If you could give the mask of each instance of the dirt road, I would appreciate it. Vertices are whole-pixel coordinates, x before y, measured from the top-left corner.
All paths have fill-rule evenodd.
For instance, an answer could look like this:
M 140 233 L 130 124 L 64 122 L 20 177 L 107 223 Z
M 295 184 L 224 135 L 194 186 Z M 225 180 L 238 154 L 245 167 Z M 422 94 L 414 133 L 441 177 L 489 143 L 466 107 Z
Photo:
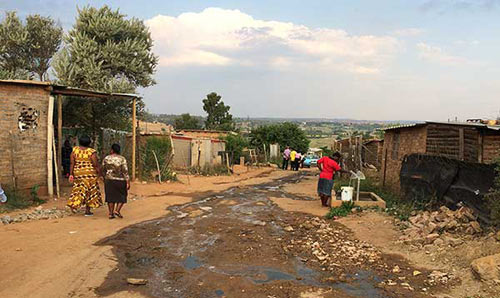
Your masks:
M 419 297 L 443 290 L 438 286 L 432 287 L 427 285 L 428 272 L 422 268 L 416 268 L 400 257 L 383 253 L 377 248 L 354 237 L 351 231 L 341 224 L 329 222 L 307 213 L 286 211 L 278 206 L 282 202 L 312 203 L 307 196 L 287 191 L 285 185 L 292 185 L 303 178 L 300 174 L 260 169 L 234 177 L 196 178 L 168 185 L 134 185 L 133 193 L 142 198 L 127 205 L 124 220 L 107 220 L 104 209 L 98 210 L 93 218 L 77 216 L 56 220 L 28 222 L 0 227 L 0 252 L 0 297 L 94 297 L 99 296 L 122 297 L 402 297 Z M 143 286 L 128 285 L 126 279 L 131 277 L 145 279 L 149 282 Z M 317 207 L 313 213 L 321 213 Z

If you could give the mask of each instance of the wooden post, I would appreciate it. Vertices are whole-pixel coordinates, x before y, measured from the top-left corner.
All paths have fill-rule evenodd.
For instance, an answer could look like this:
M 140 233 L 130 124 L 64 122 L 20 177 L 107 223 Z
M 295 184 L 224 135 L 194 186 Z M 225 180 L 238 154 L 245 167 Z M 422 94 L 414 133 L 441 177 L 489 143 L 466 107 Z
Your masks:
M 54 97 L 51 95 L 49 99 L 47 118 L 47 179 L 48 195 L 52 197 L 54 195 L 53 184 L 53 149 L 52 151 L 53 143 L 53 121 L 54 101 Z
M 385 152 L 383 159 L 383 179 L 382 186 L 385 187 L 386 185 L 386 175 L 387 163 L 388 151 L 387 147 L 388 145 L 385 140 L 384 142 Z
M 479 132 L 478 147 L 478 161 L 479 163 L 483 163 L 483 136 L 482 132 Z
M 56 186 L 56 192 L 57 198 L 60 198 L 60 191 L 59 174 L 59 170 L 57 165 L 55 168 L 55 170 Z M 57 153 L 56 149 L 55 136 L 53 135 L 52 141 L 53 145 L 54 155 L 56 156 L 55 158 L 57 159 Z
M 58 103 L 58 120 L 57 124 L 58 134 L 57 157 L 57 167 L 60 171 L 61 174 L 62 172 L 62 147 L 63 143 L 62 122 L 62 95 L 58 95 L 57 97 Z
M 132 181 L 135 181 L 136 177 L 136 98 L 133 98 L 132 109 Z
M 13 131 L 9 131 L 10 139 L 11 146 L 10 147 L 11 168 L 12 180 L 13 185 L 15 190 L 17 190 L 18 185 L 17 184 L 17 178 L 15 168 L 15 153 L 14 142 L 15 142 L 13 133 L 11 132 Z
M 464 130 L 465 129 L 461 128 L 459 130 L 459 160 L 463 161 L 464 159 L 465 144 L 464 141 Z

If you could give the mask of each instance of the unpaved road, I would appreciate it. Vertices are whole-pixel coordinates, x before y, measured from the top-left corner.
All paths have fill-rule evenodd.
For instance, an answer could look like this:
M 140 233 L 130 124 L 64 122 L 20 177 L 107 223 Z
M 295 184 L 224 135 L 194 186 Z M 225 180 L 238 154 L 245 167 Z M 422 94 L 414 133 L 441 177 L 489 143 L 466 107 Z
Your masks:
M 284 191 L 282 185 L 295 182 L 302 178 L 294 174 L 261 169 L 239 177 L 192 179 L 189 185 L 152 186 L 136 185 L 147 198 L 133 202 L 126 207 L 127 219 L 108 221 L 102 208 L 92 219 L 75 216 L 58 220 L 31 222 L 1 227 L 0 297 L 93 297 L 100 296 L 123 297 L 403 297 L 415 297 L 428 296 L 421 289 L 431 292 L 443 290 L 439 288 L 430 288 L 425 284 L 427 273 L 425 269 L 412 267 L 402 258 L 382 253 L 376 248 L 359 240 L 343 225 L 302 213 L 284 211 L 275 202 L 292 198 L 300 202 L 303 197 Z M 148 279 L 146 286 L 133 286 L 126 283 L 128 277 Z M 418 268 L 422 275 L 413 276 L 412 272 Z

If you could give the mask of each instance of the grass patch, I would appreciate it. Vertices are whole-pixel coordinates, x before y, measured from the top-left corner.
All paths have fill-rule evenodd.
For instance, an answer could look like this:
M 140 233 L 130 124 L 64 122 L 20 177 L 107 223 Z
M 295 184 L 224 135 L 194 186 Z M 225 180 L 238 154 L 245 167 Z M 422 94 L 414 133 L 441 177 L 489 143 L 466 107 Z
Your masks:
M 329 212 L 327 213 L 326 217 L 327 219 L 331 219 L 335 217 L 344 217 L 350 214 L 351 213 L 353 208 L 361 208 L 357 206 L 356 207 L 354 202 L 350 201 L 346 202 L 347 201 L 343 202 L 342 202 L 341 206 L 331 208 Z
M 39 185 L 36 185 L 31 188 L 29 197 L 28 196 L 17 190 L 8 187 L 4 189 L 5 193 L 7 197 L 7 203 L 0 205 L 0 213 L 8 212 L 20 209 L 24 209 L 33 206 L 37 206 L 42 204 L 46 202 L 45 200 L 41 199 L 38 195 Z
M 360 181 L 360 191 L 365 192 L 372 192 L 376 194 L 382 198 L 386 203 L 386 208 L 384 211 L 400 219 L 400 220 L 407 221 L 411 215 L 412 212 L 416 210 L 422 210 L 427 207 L 427 203 L 423 202 L 409 202 L 404 200 L 400 197 L 389 190 L 385 188 L 381 187 L 377 185 L 371 180 L 369 178 Z M 337 179 L 334 185 L 334 189 L 337 193 L 339 191 L 341 186 L 349 185 L 349 179 Z

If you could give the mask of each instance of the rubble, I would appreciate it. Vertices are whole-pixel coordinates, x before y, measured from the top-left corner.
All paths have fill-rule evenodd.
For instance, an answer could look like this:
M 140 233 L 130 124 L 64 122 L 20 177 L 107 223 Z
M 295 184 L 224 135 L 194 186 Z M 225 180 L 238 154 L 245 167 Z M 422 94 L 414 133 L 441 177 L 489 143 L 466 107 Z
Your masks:
M 416 214 L 410 217 L 407 224 L 407 228 L 403 231 L 404 235 L 399 238 L 399 242 L 407 244 L 417 245 L 422 247 L 430 245 L 439 246 L 450 246 L 454 247 L 463 244 L 463 240 L 450 236 L 453 235 L 475 235 L 482 233 L 482 229 L 471 209 L 463 207 L 455 211 L 453 211 L 443 205 L 438 211 L 431 212 L 427 211 Z
M 51 219 L 55 219 L 62 218 L 66 216 L 71 215 L 71 212 L 67 210 L 62 210 L 55 207 L 51 209 L 45 209 L 41 206 L 39 206 L 32 211 L 28 213 L 22 213 L 12 216 L 7 215 L 0 217 L 0 222 L 6 225 L 7 224 L 18 223 L 32 220 Z

